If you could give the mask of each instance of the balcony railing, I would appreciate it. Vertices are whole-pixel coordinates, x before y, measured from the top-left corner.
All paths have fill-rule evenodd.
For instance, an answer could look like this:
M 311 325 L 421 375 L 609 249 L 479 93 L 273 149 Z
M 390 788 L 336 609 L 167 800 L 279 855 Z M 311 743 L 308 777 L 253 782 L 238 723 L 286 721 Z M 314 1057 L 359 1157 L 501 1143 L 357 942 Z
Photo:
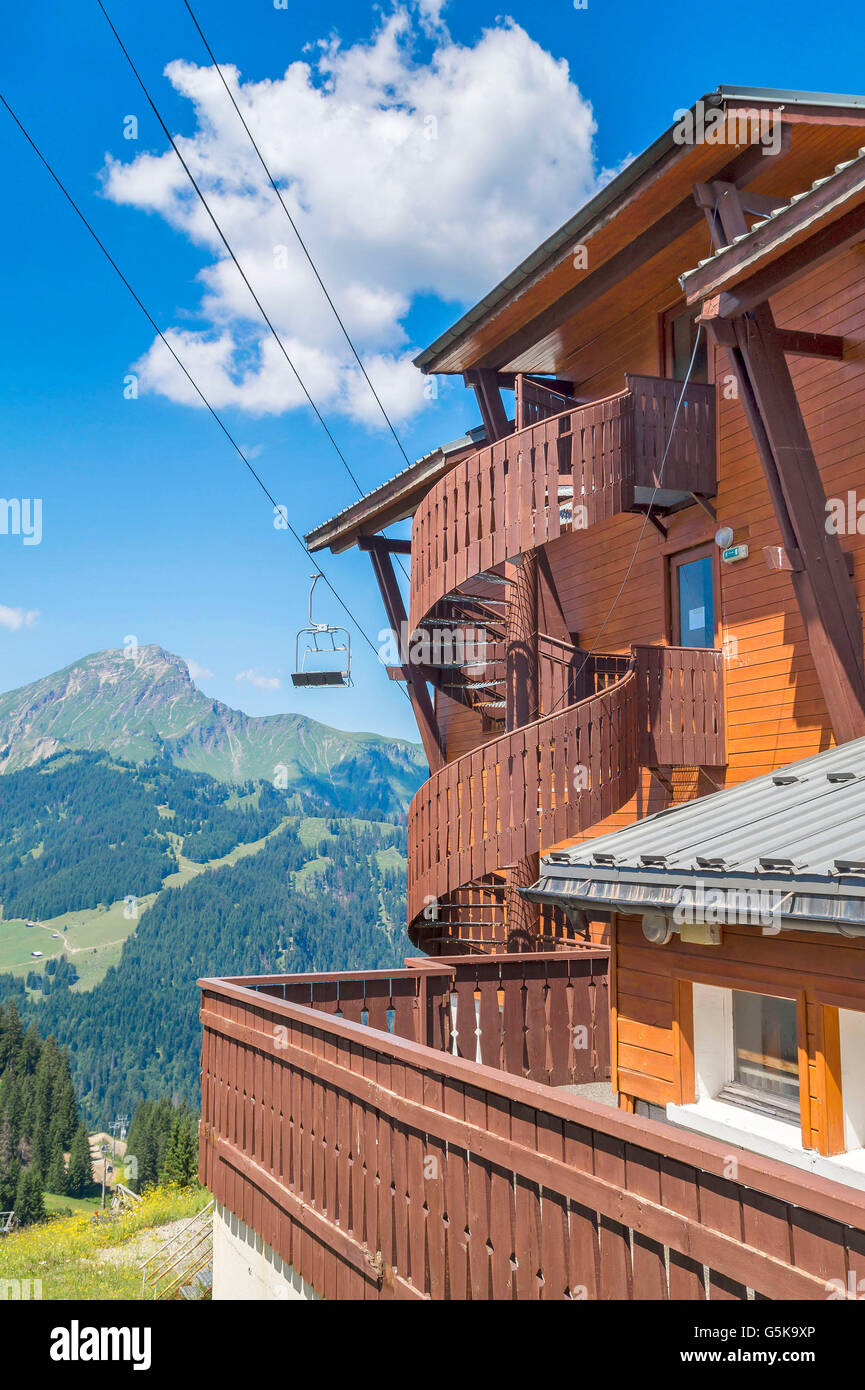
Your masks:
M 615 1110 L 358 1022 L 233 982 L 207 979 L 202 984 L 203 1059 L 200 1176 L 217 1200 L 248 1225 L 319 1294 L 327 1298 L 559 1300 L 608 1299 L 816 1299 L 856 1297 L 865 1231 L 865 1195 L 771 1160 Z
M 497 738 L 445 766 L 418 789 L 409 808 L 409 858 L 408 915 L 410 924 L 421 924 L 425 907 L 446 899 L 458 888 L 576 834 L 615 811 L 635 793 L 637 782 L 637 679 L 631 671 L 598 694 Z
M 724 657 L 722 651 L 702 648 L 664 647 L 635 645 L 633 649 L 638 685 L 639 723 L 639 761 L 644 766 L 723 766 L 726 762 L 724 683 Z
M 582 947 L 568 951 L 452 957 L 441 963 L 424 958 L 411 959 L 404 970 L 234 978 L 225 982 L 267 995 L 517 1075 L 550 1085 L 582 1084 L 609 1078 L 609 949 Z
M 410 804 L 408 913 L 411 930 L 419 942 L 427 935 L 422 916 L 431 903 L 446 908 L 467 885 L 584 832 L 623 806 L 636 792 L 640 767 L 721 766 L 726 762 L 724 722 L 723 654 L 709 649 L 635 646 L 632 657 L 593 655 L 590 662 L 577 661 L 573 650 L 559 643 L 559 663 L 542 663 L 541 697 L 550 714 L 511 733 L 505 733 L 444 766 L 422 785 Z M 555 653 L 550 639 L 546 639 L 548 655 Z
M 441 599 L 476 577 L 579 526 L 645 506 L 653 498 L 656 512 L 694 496 L 712 496 L 716 490 L 715 405 L 713 386 L 690 384 L 680 405 L 675 430 L 671 426 L 683 385 L 659 378 L 628 376 L 625 392 L 542 419 L 467 458 L 433 487 L 415 513 L 412 538 L 411 625 L 415 629 Z

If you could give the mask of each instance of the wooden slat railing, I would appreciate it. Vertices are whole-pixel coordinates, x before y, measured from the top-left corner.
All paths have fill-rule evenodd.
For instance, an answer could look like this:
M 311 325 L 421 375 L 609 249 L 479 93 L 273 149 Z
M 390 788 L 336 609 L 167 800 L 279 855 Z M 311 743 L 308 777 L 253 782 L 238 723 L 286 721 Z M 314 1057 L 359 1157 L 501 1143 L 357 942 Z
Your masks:
M 518 431 L 532 424 L 561 413 L 573 405 L 568 397 L 539 383 L 528 380 L 524 374 L 517 373 L 514 384 L 515 400 L 515 427 Z
M 640 729 L 639 734 L 639 761 L 645 766 L 723 766 L 726 762 L 723 652 L 700 648 L 633 646 L 639 690 Z
M 637 784 L 637 680 L 633 669 L 602 692 L 491 741 L 443 767 L 418 790 L 409 808 L 408 913 L 410 927 L 423 926 L 424 909 L 447 898 L 454 890 L 486 874 L 497 871 L 581 831 L 616 810 L 634 794 Z
M 617 395 L 537 421 L 467 458 L 432 488 L 419 506 L 413 522 L 410 621 L 414 629 L 443 597 L 475 577 L 572 529 L 568 507 L 585 506 L 587 525 L 635 507 L 635 488 L 653 489 L 669 441 L 661 486 L 709 496 L 715 492 L 716 465 L 714 388 L 703 384 L 688 385 L 674 432 L 670 433 L 676 402 L 681 394 L 681 383 L 646 377 L 628 377 L 628 389 Z
M 640 1117 L 630 1116 L 490 1067 L 225 981 L 204 980 L 200 1178 L 217 1200 L 248 1225 L 324 1298 L 521 1300 L 646 1299 L 823 1299 L 857 1289 L 865 1240 L 865 1195 L 788 1166 Z
M 444 963 L 417 957 L 403 970 L 231 978 L 227 982 L 340 1018 L 546 1084 L 565 1086 L 609 1078 L 609 949 L 582 947 L 573 950 L 480 956 L 449 956 Z
M 594 653 L 544 633 L 538 633 L 538 669 L 539 715 L 544 716 L 597 694 L 626 675 L 630 665 L 630 657 L 612 654 Z

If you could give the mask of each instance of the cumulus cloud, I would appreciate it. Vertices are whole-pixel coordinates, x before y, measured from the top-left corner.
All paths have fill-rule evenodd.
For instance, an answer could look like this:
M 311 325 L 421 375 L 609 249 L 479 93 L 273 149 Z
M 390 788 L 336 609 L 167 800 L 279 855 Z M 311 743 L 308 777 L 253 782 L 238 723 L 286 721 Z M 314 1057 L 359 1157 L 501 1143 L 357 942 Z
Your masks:
M 277 690 L 281 688 L 281 683 L 278 677 L 272 677 L 261 674 L 252 669 L 236 673 L 235 680 L 239 683 L 246 683 L 263 690 Z
M 4 627 L 12 631 L 17 631 L 26 627 L 32 627 L 38 619 L 39 614 L 38 610 L 28 610 L 18 607 L 10 607 L 0 604 L 0 627 Z
M 415 415 L 425 400 L 407 324 L 420 295 L 462 306 L 482 295 L 595 191 L 599 181 L 593 158 L 594 117 L 567 69 L 512 20 L 499 21 L 470 46 L 454 42 L 443 23 L 444 0 L 398 4 L 368 40 L 344 46 L 336 39 L 321 41 L 274 80 L 248 81 L 230 64 L 222 69 L 387 408 L 397 420 Z M 164 70 L 173 87 L 193 108 L 194 132 L 178 144 L 308 388 L 320 407 L 373 426 L 384 424 L 214 69 L 174 60 Z M 108 155 L 103 173 L 104 193 L 115 202 L 159 215 L 205 254 L 195 327 L 186 312 L 169 339 L 215 406 L 235 406 L 257 415 L 278 415 L 304 404 L 303 393 L 172 152 L 144 153 L 125 163 Z M 190 405 L 201 403 L 158 339 L 135 365 L 141 387 Z
M 187 661 L 187 666 L 191 679 L 195 682 L 213 677 L 213 671 L 192 659 Z

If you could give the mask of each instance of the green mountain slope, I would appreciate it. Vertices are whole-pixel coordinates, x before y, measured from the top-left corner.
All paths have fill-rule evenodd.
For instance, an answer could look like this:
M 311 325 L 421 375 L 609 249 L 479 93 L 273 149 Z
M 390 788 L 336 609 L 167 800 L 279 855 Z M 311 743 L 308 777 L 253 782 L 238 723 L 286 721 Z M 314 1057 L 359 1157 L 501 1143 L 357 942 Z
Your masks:
M 103 752 L 63 753 L 0 780 L 0 1002 L 14 997 L 25 1019 L 69 1046 L 74 1080 L 91 1119 L 101 1121 L 149 1096 L 184 1095 L 196 1103 L 200 1041 L 196 979 L 204 975 L 398 966 L 411 948 L 405 929 L 406 827 L 389 821 L 304 812 L 320 797 L 252 782 L 239 788 L 176 768 L 166 758 L 137 765 L 119 763 Z M 95 981 L 92 973 L 104 947 L 113 953 Z M 98 904 L 135 907 L 128 920 Z
M 166 757 L 179 768 L 208 774 L 223 782 L 265 781 L 319 795 L 333 808 L 358 814 L 400 815 L 427 771 L 419 745 L 369 734 L 341 732 L 297 714 L 252 717 L 205 696 L 193 683 L 184 660 L 156 646 L 139 647 L 133 660 L 122 649 L 93 654 L 39 681 L 0 696 L 0 773 L 29 767 L 62 750 L 105 750 L 128 763 Z

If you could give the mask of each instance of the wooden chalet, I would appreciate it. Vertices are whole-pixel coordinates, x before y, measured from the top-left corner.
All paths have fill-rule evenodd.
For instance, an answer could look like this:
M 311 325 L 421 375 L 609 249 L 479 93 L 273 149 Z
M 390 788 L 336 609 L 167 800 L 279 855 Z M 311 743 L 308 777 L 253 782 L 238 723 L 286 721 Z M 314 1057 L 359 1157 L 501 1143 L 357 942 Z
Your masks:
M 214 1294 L 244 1262 L 298 1297 L 529 1299 L 855 1298 L 865 1232 L 865 1095 L 865 957 L 857 913 L 865 883 L 865 703 L 862 413 L 865 387 L 865 98 L 722 88 L 699 102 L 417 360 L 425 373 L 460 375 L 478 400 L 482 429 L 433 453 L 308 536 L 311 549 L 368 551 L 398 652 L 388 670 L 409 692 L 431 771 L 409 808 L 408 931 L 425 954 L 398 971 L 203 981 L 202 1179 L 218 1199 Z M 387 539 L 382 528 L 411 516 L 411 542 Z M 818 782 L 826 818 L 812 826 L 810 794 Z M 411 557 L 407 605 L 393 563 Z

